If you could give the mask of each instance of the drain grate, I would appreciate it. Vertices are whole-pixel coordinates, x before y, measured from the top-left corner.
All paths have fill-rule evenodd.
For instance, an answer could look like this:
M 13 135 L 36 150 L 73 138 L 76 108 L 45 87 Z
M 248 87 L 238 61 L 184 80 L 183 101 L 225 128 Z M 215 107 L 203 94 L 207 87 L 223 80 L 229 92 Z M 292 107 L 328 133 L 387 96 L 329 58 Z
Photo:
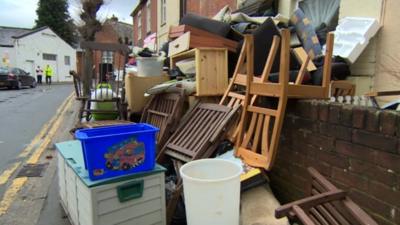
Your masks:
M 24 165 L 22 169 L 19 172 L 16 177 L 42 177 L 46 168 L 47 168 L 48 164 L 49 163 L 44 163 L 46 164 L 28 164 Z

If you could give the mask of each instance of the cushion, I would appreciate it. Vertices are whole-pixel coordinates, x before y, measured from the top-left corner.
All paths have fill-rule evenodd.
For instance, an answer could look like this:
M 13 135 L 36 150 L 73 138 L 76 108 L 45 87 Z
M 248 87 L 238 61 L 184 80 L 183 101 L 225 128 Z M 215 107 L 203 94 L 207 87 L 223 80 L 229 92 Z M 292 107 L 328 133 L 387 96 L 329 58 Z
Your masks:
M 273 37 L 276 35 L 280 36 L 280 32 L 271 18 L 269 18 L 262 24 L 261 24 L 259 28 L 253 32 L 254 40 L 254 75 L 261 75 L 262 73 L 272 45 Z M 280 46 L 279 46 L 272 69 L 270 73 L 279 72 L 280 60 Z M 290 63 L 290 70 L 299 70 L 300 66 L 296 58 L 293 54 L 291 54 Z
M 187 25 L 195 27 L 223 37 L 227 37 L 227 36 L 231 29 L 229 24 L 222 22 L 198 15 L 189 13 L 190 14 L 187 14 L 183 17 L 182 18 L 180 22 L 181 25 Z
M 297 9 L 294 13 L 290 20 L 291 22 L 295 27 L 296 32 L 300 39 L 306 52 L 309 53 L 312 59 L 317 56 L 322 54 L 322 48 L 316 33 L 312 25 L 310 20 L 305 16 L 303 11 L 301 9 Z

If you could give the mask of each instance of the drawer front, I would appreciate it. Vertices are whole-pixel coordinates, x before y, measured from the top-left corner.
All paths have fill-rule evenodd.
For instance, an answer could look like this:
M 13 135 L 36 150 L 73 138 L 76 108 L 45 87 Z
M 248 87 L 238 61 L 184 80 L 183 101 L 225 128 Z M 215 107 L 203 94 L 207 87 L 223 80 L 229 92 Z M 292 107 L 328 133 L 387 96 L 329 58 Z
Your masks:
M 96 214 L 94 216 L 97 218 L 94 220 L 96 225 L 102 225 L 125 224 L 133 224 L 148 225 L 158 223 L 165 224 L 165 199 L 164 176 L 162 173 L 145 177 L 108 185 L 92 189 L 92 193 L 95 193 L 94 206 Z M 121 199 L 121 187 L 126 194 Z M 137 190 L 141 188 L 141 192 Z
M 189 50 L 190 46 L 190 32 L 187 32 L 175 40 L 169 43 L 169 56 L 170 56 Z

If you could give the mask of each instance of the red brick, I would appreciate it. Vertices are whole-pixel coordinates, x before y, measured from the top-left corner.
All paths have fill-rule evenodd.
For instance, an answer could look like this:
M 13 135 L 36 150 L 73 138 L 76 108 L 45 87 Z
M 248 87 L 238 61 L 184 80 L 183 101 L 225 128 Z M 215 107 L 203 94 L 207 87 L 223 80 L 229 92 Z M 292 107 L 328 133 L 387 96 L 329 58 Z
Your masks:
M 324 103 L 323 103 L 319 105 L 319 120 L 324 121 L 328 121 L 329 117 L 329 108 L 328 104 Z
M 367 162 L 374 163 L 376 162 L 377 151 L 367 147 L 358 145 L 343 141 L 336 141 L 336 149 L 335 149 L 337 153 L 347 156 L 362 160 Z
M 352 188 L 355 188 L 363 191 L 367 191 L 368 189 L 368 183 L 367 179 L 364 178 L 348 171 L 349 170 L 345 170 L 337 168 L 333 168 L 332 171 L 332 178 Z
M 369 184 L 369 188 L 368 193 L 375 197 L 376 198 L 391 205 L 393 205 L 397 207 L 400 207 L 400 191 L 396 189 L 395 191 L 391 188 L 385 185 L 378 182 L 371 181 Z
M 310 111 L 310 119 L 316 121 L 314 120 L 318 120 L 319 114 L 319 105 L 317 101 L 313 101 L 311 102 Z
M 389 221 L 385 218 L 379 215 L 375 214 L 371 214 L 370 216 L 378 223 L 376 224 L 383 225 L 399 225 L 398 223 L 394 223 L 390 221 Z
M 348 127 L 352 127 L 353 123 L 353 118 L 352 120 L 353 112 L 352 113 L 353 106 L 345 105 L 344 104 L 341 110 L 340 123 L 340 124 Z
M 317 160 L 321 161 L 338 168 L 346 169 L 349 167 L 349 163 L 347 158 L 343 157 L 331 152 L 322 151 L 318 151 L 317 154 Z
M 366 113 L 366 120 L 365 129 L 368 131 L 375 132 L 379 130 L 379 123 L 380 111 L 375 109 L 368 109 Z
M 376 163 L 382 167 L 385 168 L 392 170 L 398 173 L 400 173 L 400 156 L 396 154 L 387 153 L 383 152 L 378 152 L 376 158 Z
M 394 111 L 385 111 L 387 110 L 380 112 L 380 122 L 379 131 L 384 134 L 394 136 L 396 132 L 397 126 L 397 117 L 398 113 Z
M 333 103 L 329 106 L 329 122 L 332 123 L 336 124 L 339 123 L 340 120 L 341 104 L 337 104 Z
M 376 133 L 368 132 L 361 130 L 355 130 L 354 129 L 352 138 L 353 142 L 358 144 L 367 146 L 378 149 L 383 151 L 395 153 L 397 152 L 397 139 L 393 137 L 381 135 Z
M 296 112 L 299 116 L 307 119 L 311 119 L 311 102 L 302 100 L 296 102 Z
M 350 198 L 357 204 L 365 210 L 370 211 L 376 214 L 380 215 L 388 220 L 394 222 L 395 218 L 394 216 L 393 218 L 392 210 L 396 210 L 394 207 L 371 196 L 363 192 L 358 191 L 353 189 L 349 194 Z
M 320 123 L 319 129 L 322 135 L 331 136 L 341 140 L 350 141 L 351 141 L 352 135 L 352 129 L 344 126 L 329 124 L 331 123 Z
M 356 128 L 363 129 L 364 127 L 365 120 L 366 116 L 366 112 L 364 107 L 354 107 L 352 111 L 352 123 L 354 128 Z
M 332 137 L 329 137 L 324 135 L 318 134 L 312 133 L 314 134 L 309 135 L 308 142 L 318 148 L 318 149 L 328 151 L 334 148 L 334 140 L 336 140 Z
M 368 177 L 369 180 L 372 180 L 380 182 L 390 187 L 394 188 L 397 184 L 397 177 L 395 173 L 384 168 L 375 165 L 371 163 L 366 162 L 354 159 L 350 159 L 350 171 L 360 175 L 360 176 L 364 176 Z

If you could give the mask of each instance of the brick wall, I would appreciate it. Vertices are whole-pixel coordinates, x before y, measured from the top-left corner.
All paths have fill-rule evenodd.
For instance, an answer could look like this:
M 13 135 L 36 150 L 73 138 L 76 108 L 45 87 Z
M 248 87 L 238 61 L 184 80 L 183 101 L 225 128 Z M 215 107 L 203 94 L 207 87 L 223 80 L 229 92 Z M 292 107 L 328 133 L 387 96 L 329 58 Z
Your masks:
M 280 145 L 276 162 L 271 174 L 271 185 L 278 197 L 283 203 L 304 197 L 304 190 L 306 186 L 307 167 L 311 166 L 315 168 L 341 189 L 348 190 L 352 199 L 362 207 L 382 225 L 389 225 L 400 224 L 400 125 L 400 113 L 392 111 L 381 111 L 370 108 L 315 101 L 300 101 L 296 102 L 290 102 L 283 127 Z
M 201 15 L 208 17 L 212 17 L 218 12 L 226 5 L 229 5 L 232 10 L 236 10 L 237 6 L 236 0 L 204 0 L 200 1 L 196 0 L 187 0 L 186 7 L 186 13 L 193 13 Z
M 107 23 L 105 23 L 102 27 L 102 29 L 96 33 L 95 37 L 95 41 L 97 42 L 104 43 L 119 43 L 119 36 L 117 32 L 114 29 L 111 24 Z M 125 63 L 124 55 L 118 52 L 115 52 L 113 56 L 114 66 L 118 66 L 118 68 L 113 68 L 121 70 L 124 67 Z M 102 61 L 102 52 L 100 51 L 95 51 L 94 62 L 95 60 L 94 64 L 96 67 L 96 73 L 100 72 L 98 67 L 99 65 Z M 125 37 L 120 37 L 123 38 Z
M 157 0 L 147 0 L 152 2 L 150 2 L 151 19 L 150 32 L 147 32 L 147 4 L 146 6 L 147 1 L 142 2 L 141 5 L 137 6 L 138 7 L 137 12 L 133 17 L 133 32 L 134 32 L 133 36 L 134 38 L 133 42 L 135 46 L 142 46 L 143 44 L 143 40 L 150 34 L 157 32 Z M 138 14 L 139 10 L 141 13 L 141 38 L 138 37 Z

